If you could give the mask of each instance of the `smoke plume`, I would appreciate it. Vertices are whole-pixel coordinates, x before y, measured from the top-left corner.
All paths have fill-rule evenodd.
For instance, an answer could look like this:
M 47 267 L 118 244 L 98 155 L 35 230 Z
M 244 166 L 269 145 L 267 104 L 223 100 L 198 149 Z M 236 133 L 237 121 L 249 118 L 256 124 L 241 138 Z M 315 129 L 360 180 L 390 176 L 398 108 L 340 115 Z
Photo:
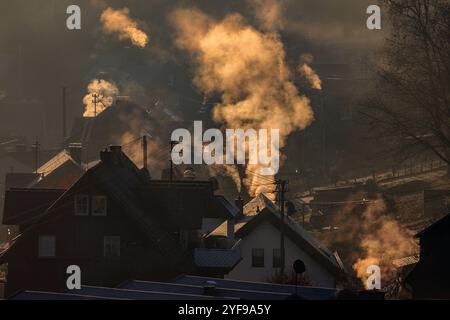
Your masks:
M 110 82 L 103 79 L 93 79 L 88 85 L 87 90 L 87 94 L 84 96 L 83 101 L 85 108 L 84 117 L 94 117 L 96 116 L 112 105 L 119 92 L 117 85 L 113 82 Z M 94 94 L 96 98 L 94 99 Z
M 171 19 L 176 29 L 176 46 L 190 52 L 196 65 L 194 84 L 208 96 L 220 94 L 221 100 L 212 110 L 213 119 L 231 129 L 280 129 L 280 147 L 283 147 L 289 134 L 295 131 L 306 128 L 313 120 L 313 113 L 311 109 L 309 99 L 300 95 L 296 87 L 291 80 L 291 73 L 285 61 L 285 50 L 278 34 L 274 32 L 265 33 L 248 25 L 240 14 L 229 14 L 221 21 L 216 20 L 196 9 L 178 9 L 171 13 Z M 247 176 L 254 176 L 246 182 L 251 184 L 249 189 L 257 193 L 258 185 L 268 185 L 267 181 L 268 177 L 259 177 L 252 174 L 259 171 L 254 168 L 250 172 L 247 167 Z
M 368 276 L 367 271 L 368 266 L 373 265 L 378 265 L 381 269 L 381 280 L 383 286 L 393 280 L 396 271 L 391 263 L 395 259 L 411 255 L 417 252 L 417 245 L 410 230 L 405 229 L 395 220 L 386 214 L 386 207 L 384 201 L 378 200 L 367 207 L 363 214 L 363 222 L 360 226 L 361 239 L 359 245 L 362 250 L 363 255 L 357 259 L 353 266 L 358 278 L 365 284 Z
M 305 63 L 300 65 L 298 69 L 301 75 L 305 77 L 312 89 L 322 90 L 322 84 L 321 80 L 317 74 L 308 64 Z
M 129 9 L 125 7 L 126 8 L 115 10 L 109 7 L 102 12 L 100 19 L 102 23 L 102 30 L 107 34 L 116 34 L 120 40 L 131 40 L 132 44 L 141 48 L 144 48 L 147 44 L 149 40 L 148 36 L 145 32 L 138 28 L 137 22 L 131 19 L 129 15 Z

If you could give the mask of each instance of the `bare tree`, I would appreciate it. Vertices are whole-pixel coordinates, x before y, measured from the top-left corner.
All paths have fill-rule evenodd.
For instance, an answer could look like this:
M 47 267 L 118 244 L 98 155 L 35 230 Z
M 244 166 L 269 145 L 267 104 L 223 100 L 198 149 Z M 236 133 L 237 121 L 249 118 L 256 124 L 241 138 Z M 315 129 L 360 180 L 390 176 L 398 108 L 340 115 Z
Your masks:
M 446 163 L 450 165 L 450 2 L 446 0 L 381 0 L 388 13 L 389 34 L 383 53 L 383 57 L 377 66 L 379 78 L 374 95 L 363 103 L 362 110 L 365 119 L 369 121 L 373 133 L 384 142 L 389 144 L 390 148 L 408 158 L 419 154 L 432 153 Z

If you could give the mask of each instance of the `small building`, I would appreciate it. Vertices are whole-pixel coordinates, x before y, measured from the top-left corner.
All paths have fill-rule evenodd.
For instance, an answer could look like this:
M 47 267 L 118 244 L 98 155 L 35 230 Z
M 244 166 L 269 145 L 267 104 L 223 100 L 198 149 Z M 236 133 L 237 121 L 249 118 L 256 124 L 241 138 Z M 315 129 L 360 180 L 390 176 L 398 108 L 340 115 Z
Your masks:
M 256 281 L 275 282 L 281 265 L 281 256 L 280 241 L 282 228 L 285 235 L 285 274 L 290 277 L 293 272 L 293 264 L 298 258 L 306 264 L 306 271 L 304 276 L 311 285 L 327 287 L 335 287 L 345 274 L 344 268 L 337 253 L 330 252 L 326 247 L 322 245 L 297 223 L 291 217 L 287 216 L 282 221 L 278 208 L 264 195 L 260 194 L 243 207 L 243 214 L 237 218 L 235 225 L 235 237 L 242 240 L 242 260 L 225 277 L 229 279 Z M 208 235 L 207 240 L 210 246 L 215 243 L 218 247 L 227 234 L 227 225 L 223 224 Z

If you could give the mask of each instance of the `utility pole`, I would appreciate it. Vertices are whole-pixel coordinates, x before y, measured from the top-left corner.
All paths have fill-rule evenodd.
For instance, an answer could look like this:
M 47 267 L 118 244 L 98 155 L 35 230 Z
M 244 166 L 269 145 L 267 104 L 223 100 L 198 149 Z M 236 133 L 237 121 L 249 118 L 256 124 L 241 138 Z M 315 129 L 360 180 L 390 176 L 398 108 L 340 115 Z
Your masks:
M 285 213 L 284 206 L 285 198 L 286 186 L 288 182 L 289 181 L 283 180 L 277 180 L 276 182 L 278 190 L 278 197 L 280 213 L 281 216 L 280 221 L 280 273 L 282 278 L 284 278 L 285 266 L 285 232 L 284 227 Z
M 148 148 L 147 141 L 147 137 L 145 134 L 142 138 L 143 157 L 143 167 L 144 169 L 148 169 L 147 152 Z
M 67 87 L 63 86 L 62 89 L 62 109 L 63 107 L 62 114 L 62 123 L 63 129 L 62 127 L 63 133 L 63 140 L 64 138 L 65 140 L 67 131 L 66 130 L 66 99 Z
M 36 141 L 33 145 L 33 146 L 35 149 L 35 172 L 38 173 L 37 170 L 38 172 L 39 166 L 39 161 L 38 163 L 39 157 L 39 149 L 40 145 L 38 141 Z

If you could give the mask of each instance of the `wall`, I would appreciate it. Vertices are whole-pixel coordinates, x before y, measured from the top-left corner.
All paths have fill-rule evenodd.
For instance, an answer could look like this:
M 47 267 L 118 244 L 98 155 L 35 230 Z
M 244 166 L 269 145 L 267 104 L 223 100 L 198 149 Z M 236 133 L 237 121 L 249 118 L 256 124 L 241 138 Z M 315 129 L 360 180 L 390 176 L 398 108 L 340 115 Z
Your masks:
M 253 281 L 260 281 L 267 282 L 270 277 L 276 270 L 272 268 L 273 258 L 273 249 L 280 248 L 280 233 L 273 225 L 267 222 L 263 222 L 248 235 L 243 239 L 242 248 L 242 261 L 224 278 L 231 279 Z M 311 281 L 314 286 L 327 287 L 335 287 L 334 277 L 327 272 L 323 267 L 319 265 L 307 254 L 293 243 L 289 238 L 285 237 L 286 259 L 286 273 L 290 274 L 292 271 L 292 265 L 295 260 L 300 259 L 306 264 L 306 277 Z M 264 260 L 265 258 L 264 268 L 256 268 L 252 267 L 252 248 L 264 248 Z
M 63 204 L 46 218 L 48 222 L 28 232 L 25 237 L 14 245 L 14 252 L 8 262 L 7 294 L 8 296 L 22 289 L 49 291 L 55 291 L 64 290 L 67 277 L 66 270 L 67 266 L 74 264 L 80 266 L 82 274 L 82 285 L 116 286 L 120 283 L 130 279 L 153 280 L 161 280 L 170 271 L 158 253 L 147 244 L 145 237 L 131 218 L 126 215 L 120 205 L 108 197 L 107 216 L 102 217 L 86 216 L 74 216 L 74 208 L 73 197 L 68 197 Z M 38 257 L 38 235 L 56 235 L 56 257 L 44 259 Z M 118 259 L 103 259 L 103 236 L 121 236 L 121 253 Z M 80 188 L 85 190 L 79 193 L 102 195 L 106 194 L 96 187 L 94 182 L 83 186 L 78 186 L 74 189 Z

